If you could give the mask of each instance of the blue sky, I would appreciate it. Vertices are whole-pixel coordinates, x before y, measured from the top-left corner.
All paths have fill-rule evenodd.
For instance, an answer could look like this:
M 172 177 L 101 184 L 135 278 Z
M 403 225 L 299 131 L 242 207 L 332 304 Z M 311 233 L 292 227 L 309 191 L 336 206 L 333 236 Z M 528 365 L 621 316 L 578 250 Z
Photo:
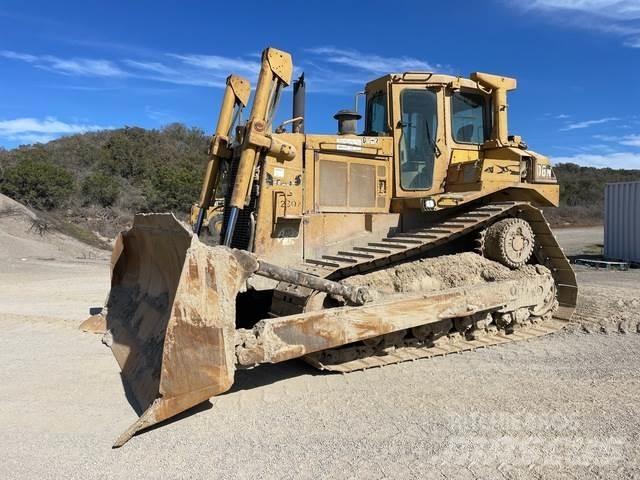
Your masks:
M 255 85 L 260 50 L 269 45 L 292 52 L 297 73 L 304 71 L 307 79 L 307 131 L 322 133 L 335 132 L 334 112 L 353 105 L 353 95 L 367 81 L 390 71 L 427 70 L 463 75 L 477 70 L 517 77 L 519 86 L 510 98 L 510 133 L 522 135 L 533 149 L 551 156 L 554 161 L 571 161 L 585 165 L 640 168 L 640 0 L 491 0 L 360 2 L 349 1 L 297 2 L 244 1 L 238 4 L 206 1 L 50 1 L 0 0 L 0 144 L 8 148 L 79 132 L 130 125 L 154 128 L 176 121 L 202 128 L 210 134 L 215 122 L 225 76 L 232 72 L 247 76 Z M 290 93 L 285 94 L 278 119 L 290 117 Z

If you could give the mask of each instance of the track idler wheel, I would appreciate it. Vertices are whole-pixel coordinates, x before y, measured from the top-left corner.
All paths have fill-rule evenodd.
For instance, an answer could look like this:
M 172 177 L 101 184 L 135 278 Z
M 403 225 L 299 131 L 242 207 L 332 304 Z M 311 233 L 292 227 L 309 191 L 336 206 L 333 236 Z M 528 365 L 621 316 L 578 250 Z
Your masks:
M 511 268 L 518 268 L 524 266 L 530 258 L 533 252 L 535 243 L 534 234 L 530 226 L 525 220 L 517 218 L 508 218 L 495 223 L 488 228 L 484 234 L 483 249 L 483 253 L 485 257 L 500 263 Z

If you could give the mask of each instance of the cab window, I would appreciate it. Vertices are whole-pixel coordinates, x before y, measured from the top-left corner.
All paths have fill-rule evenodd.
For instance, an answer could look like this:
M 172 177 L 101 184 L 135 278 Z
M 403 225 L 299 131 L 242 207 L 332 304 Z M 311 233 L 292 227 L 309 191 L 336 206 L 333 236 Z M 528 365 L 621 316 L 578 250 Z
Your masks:
M 408 89 L 401 92 L 400 99 L 402 115 L 401 119 L 400 158 L 400 183 L 403 190 L 413 190 L 430 189 L 433 181 L 433 172 L 436 153 L 437 111 L 437 97 L 435 92 L 431 90 L 418 90 Z
M 366 126 L 365 130 L 367 135 L 374 135 L 383 136 L 387 134 L 387 97 L 385 93 L 380 92 L 375 94 L 369 99 L 367 107 Z
M 482 144 L 489 137 L 485 123 L 485 97 L 479 94 L 458 91 L 453 93 L 452 98 L 452 132 L 454 139 L 457 143 L 465 143 Z

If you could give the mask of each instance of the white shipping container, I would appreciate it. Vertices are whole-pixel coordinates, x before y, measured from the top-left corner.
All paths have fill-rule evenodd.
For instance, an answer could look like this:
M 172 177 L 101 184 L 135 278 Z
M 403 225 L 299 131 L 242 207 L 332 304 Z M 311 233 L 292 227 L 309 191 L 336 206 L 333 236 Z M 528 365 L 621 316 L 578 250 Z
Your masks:
M 605 188 L 604 243 L 604 254 L 606 258 L 640 263 L 640 182 L 608 183 Z

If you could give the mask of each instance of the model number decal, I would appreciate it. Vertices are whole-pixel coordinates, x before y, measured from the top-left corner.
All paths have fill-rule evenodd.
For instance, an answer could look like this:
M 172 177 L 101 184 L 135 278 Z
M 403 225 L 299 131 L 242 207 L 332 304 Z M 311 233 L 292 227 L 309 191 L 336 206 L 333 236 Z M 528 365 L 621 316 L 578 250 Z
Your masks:
M 294 208 L 298 206 L 298 202 L 296 199 L 292 198 L 293 194 L 291 191 L 287 192 L 288 193 L 281 192 L 282 194 L 281 198 L 279 200 L 279 207 L 285 209 L 290 208 Z

